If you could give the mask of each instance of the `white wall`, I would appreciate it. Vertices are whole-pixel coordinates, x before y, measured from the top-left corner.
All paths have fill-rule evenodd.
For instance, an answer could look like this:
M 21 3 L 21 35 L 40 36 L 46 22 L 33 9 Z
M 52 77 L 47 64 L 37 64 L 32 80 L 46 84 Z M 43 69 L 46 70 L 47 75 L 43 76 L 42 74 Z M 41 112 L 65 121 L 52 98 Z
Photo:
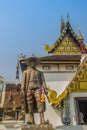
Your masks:
M 59 72 L 61 73 L 58 72 L 58 73 L 53 72 L 55 73 L 44 73 L 45 79 L 47 82 L 54 81 L 63 81 L 61 82 L 66 81 L 70 81 L 72 78 L 74 74 L 75 73 L 67 73 L 61 72 L 63 73 Z

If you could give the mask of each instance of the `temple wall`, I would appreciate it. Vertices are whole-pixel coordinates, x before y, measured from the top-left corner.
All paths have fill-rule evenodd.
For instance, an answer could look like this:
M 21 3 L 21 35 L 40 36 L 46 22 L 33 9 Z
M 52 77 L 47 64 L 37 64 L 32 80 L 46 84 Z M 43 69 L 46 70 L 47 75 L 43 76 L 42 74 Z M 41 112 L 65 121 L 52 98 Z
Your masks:
M 46 82 L 55 81 L 62 81 L 63 82 L 64 81 L 68 81 L 72 79 L 70 78 L 72 78 L 74 73 L 63 73 L 65 72 L 58 73 L 52 72 L 54 73 L 44 73 L 45 78 Z
M 71 93 L 70 96 L 70 114 L 72 125 L 77 125 L 76 121 L 77 115 L 77 107 L 75 102 L 75 98 L 81 98 L 86 97 L 87 99 L 87 93 Z

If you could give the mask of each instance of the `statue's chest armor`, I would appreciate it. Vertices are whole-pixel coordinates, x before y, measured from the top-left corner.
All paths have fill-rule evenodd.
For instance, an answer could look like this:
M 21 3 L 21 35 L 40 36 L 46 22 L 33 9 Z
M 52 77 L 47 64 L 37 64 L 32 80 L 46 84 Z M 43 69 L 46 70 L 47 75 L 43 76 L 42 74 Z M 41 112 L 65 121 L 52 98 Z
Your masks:
M 35 70 L 32 70 L 30 74 L 30 81 L 36 80 L 40 80 L 38 79 L 39 75 L 39 72 Z

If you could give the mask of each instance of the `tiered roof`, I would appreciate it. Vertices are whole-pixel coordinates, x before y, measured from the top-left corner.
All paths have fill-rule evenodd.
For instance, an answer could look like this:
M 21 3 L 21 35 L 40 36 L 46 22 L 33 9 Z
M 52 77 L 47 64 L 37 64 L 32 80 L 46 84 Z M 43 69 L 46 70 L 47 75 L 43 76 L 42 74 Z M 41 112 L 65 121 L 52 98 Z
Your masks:
M 70 24 L 69 20 L 65 21 L 67 22 L 65 24 L 63 20 L 61 22 L 61 32 L 60 36 L 53 45 L 49 47 L 47 44 L 44 44 L 44 46 L 45 50 L 49 53 L 58 54 L 80 54 L 82 53 L 82 49 L 81 49 L 80 45 L 82 42 L 84 46 L 85 46 L 83 42 L 83 37 L 81 32 L 79 28 L 79 36 L 77 36 Z M 86 50 L 85 52 L 87 52 Z M 85 50 L 85 47 L 84 48 Z

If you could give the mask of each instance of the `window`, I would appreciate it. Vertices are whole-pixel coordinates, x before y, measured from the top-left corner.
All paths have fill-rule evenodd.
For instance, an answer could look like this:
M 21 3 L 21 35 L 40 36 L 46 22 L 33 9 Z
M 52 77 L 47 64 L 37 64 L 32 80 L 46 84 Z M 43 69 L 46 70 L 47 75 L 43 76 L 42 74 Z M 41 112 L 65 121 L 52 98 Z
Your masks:
M 41 67 L 43 68 L 41 69 L 46 70 L 50 70 L 51 68 L 49 65 L 45 65 Z
M 74 66 L 66 66 L 66 69 L 69 70 L 73 70 L 74 68 Z

